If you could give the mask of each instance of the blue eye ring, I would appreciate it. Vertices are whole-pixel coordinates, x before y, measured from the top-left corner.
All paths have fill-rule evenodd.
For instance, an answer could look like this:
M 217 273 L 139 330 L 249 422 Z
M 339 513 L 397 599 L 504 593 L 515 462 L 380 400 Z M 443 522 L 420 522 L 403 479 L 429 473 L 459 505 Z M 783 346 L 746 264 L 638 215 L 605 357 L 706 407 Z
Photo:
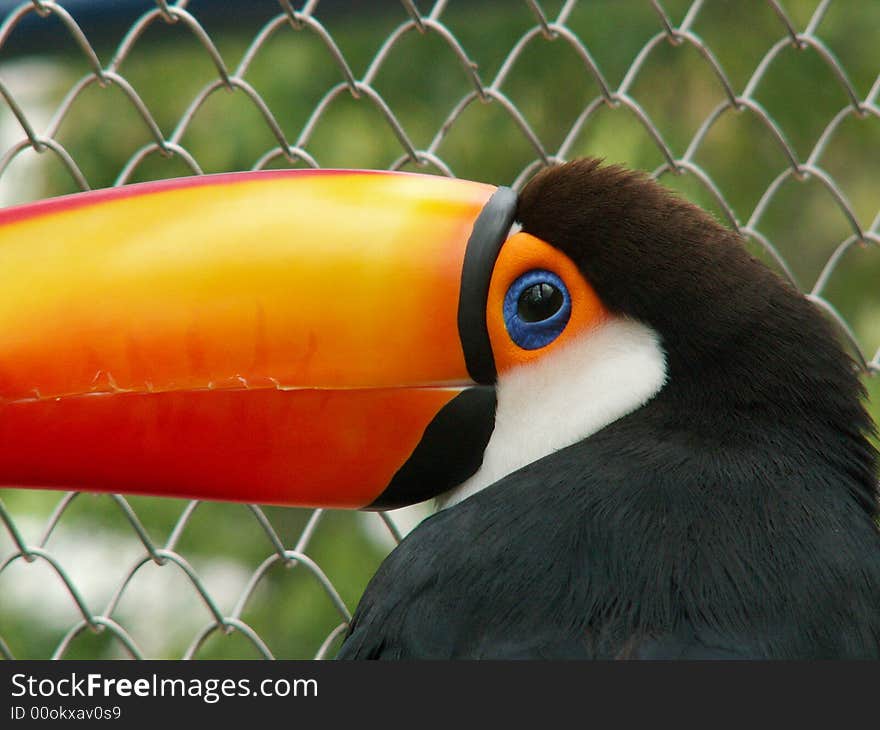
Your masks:
M 515 344 L 524 350 L 535 350 L 549 345 L 563 332 L 571 316 L 571 298 L 568 290 L 561 278 L 551 271 L 536 269 L 523 274 L 513 282 L 504 296 L 503 313 L 506 330 Z

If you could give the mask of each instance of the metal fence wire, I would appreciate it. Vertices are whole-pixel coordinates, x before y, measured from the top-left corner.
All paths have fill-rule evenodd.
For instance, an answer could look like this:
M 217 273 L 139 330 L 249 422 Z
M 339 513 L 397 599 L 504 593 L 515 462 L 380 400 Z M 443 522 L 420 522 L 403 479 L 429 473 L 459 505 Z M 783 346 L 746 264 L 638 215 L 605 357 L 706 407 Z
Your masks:
M 823 0 L 677 1 L 428 0 L 353 4 L 283 0 L 251 3 L 239 22 L 222 24 L 197 0 L 141 2 L 117 35 L 81 18 L 84 3 L 26 0 L 9 10 L 0 29 L 0 194 L 4 205 L 66 192 L 186 174 L 275 167 L 368 167 L 414 170 L 521 187 L 542 166 L 588 153 L 646 169 L 741 233 L 750 249 L 792 281 L 835 321 L 865 374 L 877 414 L 880 337 L 880 3 Z M 0 504 L 0 655 L 9 658 L 168 657 L 333 657 L 361 591 L 382 558 L 419 514 L 355 514 L 149 498 L 6 489 Z M 41 53 L 25 53 L 24 30 L 41 45 Z

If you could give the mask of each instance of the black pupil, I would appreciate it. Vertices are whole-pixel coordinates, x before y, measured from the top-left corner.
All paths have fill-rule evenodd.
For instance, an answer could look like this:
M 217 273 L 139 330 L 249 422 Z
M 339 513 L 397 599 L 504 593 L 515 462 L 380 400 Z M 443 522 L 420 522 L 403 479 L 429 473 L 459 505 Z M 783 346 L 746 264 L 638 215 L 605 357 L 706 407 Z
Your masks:
M 520 319 L 526 322 L 537 322 L 545 320 L 553 316 L 563 306 L 563 295 L 557 288 L 547 283 L 539 283 L 531 286 L 524 290 L 518 299 L 517 312 Z

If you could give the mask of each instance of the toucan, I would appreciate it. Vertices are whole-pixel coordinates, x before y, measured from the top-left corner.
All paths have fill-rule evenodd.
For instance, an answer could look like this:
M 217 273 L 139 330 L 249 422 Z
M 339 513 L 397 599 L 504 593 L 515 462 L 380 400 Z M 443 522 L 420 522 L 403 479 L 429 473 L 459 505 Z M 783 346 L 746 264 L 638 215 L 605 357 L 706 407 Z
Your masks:
M 880 653 L 880 540 L 873 428 L 856 368 L 826 317 L 793 286 L 750 254 L 739 235 L 644 174 L 589 158 L 547 167 L 517 192 L 508 188 L 421 174 L 334 170 L 247 172 L 169 180 L 65 196 L 0 211 L 0 484 L 153 494 L 277 504 L 381 510 L 435 499 L 438 510 L 409 534 L 381 565 L 360 601 L 338 657 L 354 659 L 705 659 L 876 658 Z

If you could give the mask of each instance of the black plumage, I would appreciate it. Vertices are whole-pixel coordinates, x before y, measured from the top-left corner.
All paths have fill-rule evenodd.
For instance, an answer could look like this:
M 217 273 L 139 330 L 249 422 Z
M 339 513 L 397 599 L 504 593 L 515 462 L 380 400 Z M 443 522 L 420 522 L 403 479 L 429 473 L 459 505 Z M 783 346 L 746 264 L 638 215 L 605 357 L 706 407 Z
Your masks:
M 877 529 L 876 454 L 868 439 L 872 428 L 857 373 L 822 314 L 795 289 L 748 254 L 737 235 L 643 175 L 588 159 L 544 170 L 523 189 L 516 214 L 524 229 L 564 251 L 578 266 L 611 312 L 642 321 L 658 333 L 667 356 L 668 382 L 650 402 L 584 440 L 530 464 L 466 500 L 427 519 L 385 560 L 365 593 L 340 654 L 343 658 L 832 658 L 880 656 L 880 534 Z

